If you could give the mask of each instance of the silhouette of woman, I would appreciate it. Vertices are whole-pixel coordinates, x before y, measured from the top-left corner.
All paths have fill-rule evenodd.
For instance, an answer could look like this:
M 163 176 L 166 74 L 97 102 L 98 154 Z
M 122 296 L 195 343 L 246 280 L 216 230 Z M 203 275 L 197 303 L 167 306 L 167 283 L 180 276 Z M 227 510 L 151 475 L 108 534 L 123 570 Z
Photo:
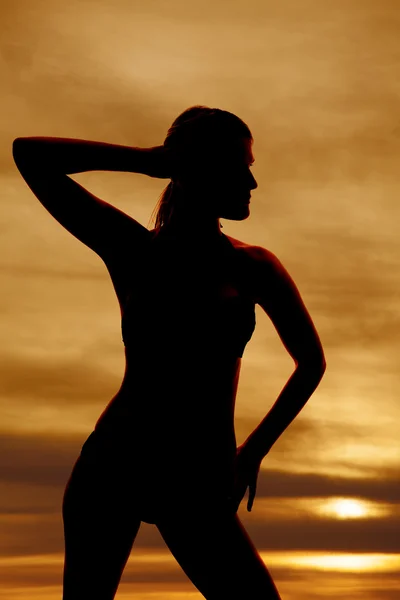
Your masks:
M 260 464 L 277 438 L 297 415 L 319 383 L 325 369 L 324 353 L 313 322 L 290 275 L 272 252 L 260 246 L 250 245 L 222 233 L 219 219 L 245 220 L 249 215 L 250 191 L 258 186 L 251 172 L 253 138 L 247 125 L 231 112 L 194 105 L 183 112 L 173 123 L 162 146 L 140 148 L 65 138 L 26 137 L 13 140 L 13 156 L 19 171 L 34 194 L 58 222 L 101 257 L 107 267 L 120 304 L 126 367 L 121 387 L 98 420 L 82 449 L 67 483 L 62 504 L 65 544 L 63 600 L 113 600 L 142 520 L 156 525 L 174 557 L 199 591 L 207 600 L 279 600 L 277 587 L 236 513 L 248 487 L 248 511 L 252 509 Z M 255 328 L 255 304 L 259 304 L 270 318 L 297 367 L 270 412 L 245 442 L 237 449 L 234 426 L 234 408 L 243 351 Z M 131 217 L 87 191 L 67 175 L 92 170 L 127 171 L 171 180 L 161 197 L 154 229 L 149 230 Z

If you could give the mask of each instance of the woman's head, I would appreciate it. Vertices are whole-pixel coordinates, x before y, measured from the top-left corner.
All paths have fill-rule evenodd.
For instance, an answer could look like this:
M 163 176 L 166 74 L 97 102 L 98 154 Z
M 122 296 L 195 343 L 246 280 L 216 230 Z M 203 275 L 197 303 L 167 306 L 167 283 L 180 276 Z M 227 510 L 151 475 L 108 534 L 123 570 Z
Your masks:
M 238 117 L 232 113 L 219 109 L 196 105 L 187 109 L 177 117 L 169 129 L 164 143 L 173 153 L 176 158 L 176 170 L 171 175 L 171 181 L 164 190 L 156 207 L 157 211 L 155 225 L 156 229 L 169 223 L 180 214 L 202 217 L 206 215 L 237 220 L 246 219 L 249 214 L 249 206 L 250 190 L 258 186 L 250 170 L 250 164 L 254 161 L 252 153 L 252 135 L 247 125 Z

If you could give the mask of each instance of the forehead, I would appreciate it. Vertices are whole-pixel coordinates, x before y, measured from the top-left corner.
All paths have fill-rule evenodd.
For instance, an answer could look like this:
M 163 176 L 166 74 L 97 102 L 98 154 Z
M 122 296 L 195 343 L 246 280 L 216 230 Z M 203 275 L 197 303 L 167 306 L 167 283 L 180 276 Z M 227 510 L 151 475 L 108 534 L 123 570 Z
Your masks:
M 252 150 L 252 140 L 246 139 L 240 139 L 230 143 L 227 147 L 224 148 L 222 153 L 225 159 L 230 160 L 238 160 L 242 162 L 250 163 L 254 161 L 254 156 Z
M 254 156 L 252 151 L 252 147 L 253 143 L 252 140 L 244 140 L 243 143 L 244 148 L 245 160 L 248 162 L 253 162 L 254 160 Z

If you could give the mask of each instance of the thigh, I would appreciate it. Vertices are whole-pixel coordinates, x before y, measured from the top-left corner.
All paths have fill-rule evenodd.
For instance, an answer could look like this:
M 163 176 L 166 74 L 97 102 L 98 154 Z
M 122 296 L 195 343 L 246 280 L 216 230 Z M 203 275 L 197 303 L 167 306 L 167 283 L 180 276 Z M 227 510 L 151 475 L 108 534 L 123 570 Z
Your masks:
M 221 504 L 214 509 L 203 510 L 199 508 L 181 510 L 159 520 L 156 524 L 165 542 L 183 570 L 207 600 L 220 600 L 225 597 L 231 600 L 280 600 L 280 596 L 269 572 L 262 559 L 242 524 L 237 514 L 225 506 Z
M 126 481 L 121 474 L 121 470 L 115 469 L 105 460 L 104 455 L 95 444 L 95 440 L 91 434 L 73 468 L 63 496 L 62 511 L 64 527 L 65 555 L 63 581 L 63 600 L 86 600 L 91 597 L 100 600 L 113 600 L 135 538 L 140 526 L 140 518 L 133 503 Z

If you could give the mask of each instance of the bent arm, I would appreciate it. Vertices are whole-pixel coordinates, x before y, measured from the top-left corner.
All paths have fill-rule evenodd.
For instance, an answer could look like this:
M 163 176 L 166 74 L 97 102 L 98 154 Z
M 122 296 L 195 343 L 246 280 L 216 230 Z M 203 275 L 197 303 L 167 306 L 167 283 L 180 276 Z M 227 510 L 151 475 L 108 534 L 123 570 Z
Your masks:
M 140 246 L 148 232 L 146 228 L 137 221 L 116 207 L 97 197 L 71 178 L 67 174 L 92 169 L 131 170 L 144 168 L 145 161 L 142 157 L 142 149 L 124 147 L 81 140 L 66 140 L 58 138 L 15 138 L 13 145 L 13 155 L 15 163 L 26 183 L 41 203 L 60 224 L 79 240 L 97 253 L 106 263 L 118 253 L 119 259 L 125 259 L 126 243 L 132 249 L 133 244 Z
M 320 339 L 308 310 L 294 281 L 279 259 L 271 251 L 258 247 L 254 274 L 255 280 L 256 300 L 270 318 L 283 344 L 295 363 L 295 369 L 276 401 L 264 419 L 243 445 L 246 446 L 246 454 L 252 459 L 261 462 L 272 446 L 304 406 L 317 387 L 326 369 L 326 363 L 324 353 Z
M 317 387 L 325 371 L 325 367 L 321 367 L 319 370 L 306 366 L 298 365 L 279 395 L 273 406 L 255 430 L 251 433 L 243 444 L 246 448 L 249 457 L 256 462 L 261 462 L 266 455 L 277 440 L 299 413 L 313 393 Z
M 87 140 L 68 138 L 46 137 L 19 137 L 13 141 L 13 156 L 20 166 L 25 169 L 57 172 L 65 174 L 70 174 L 94 170 L 132 172 L 150 175 L 151 148 L 141 148 Z

